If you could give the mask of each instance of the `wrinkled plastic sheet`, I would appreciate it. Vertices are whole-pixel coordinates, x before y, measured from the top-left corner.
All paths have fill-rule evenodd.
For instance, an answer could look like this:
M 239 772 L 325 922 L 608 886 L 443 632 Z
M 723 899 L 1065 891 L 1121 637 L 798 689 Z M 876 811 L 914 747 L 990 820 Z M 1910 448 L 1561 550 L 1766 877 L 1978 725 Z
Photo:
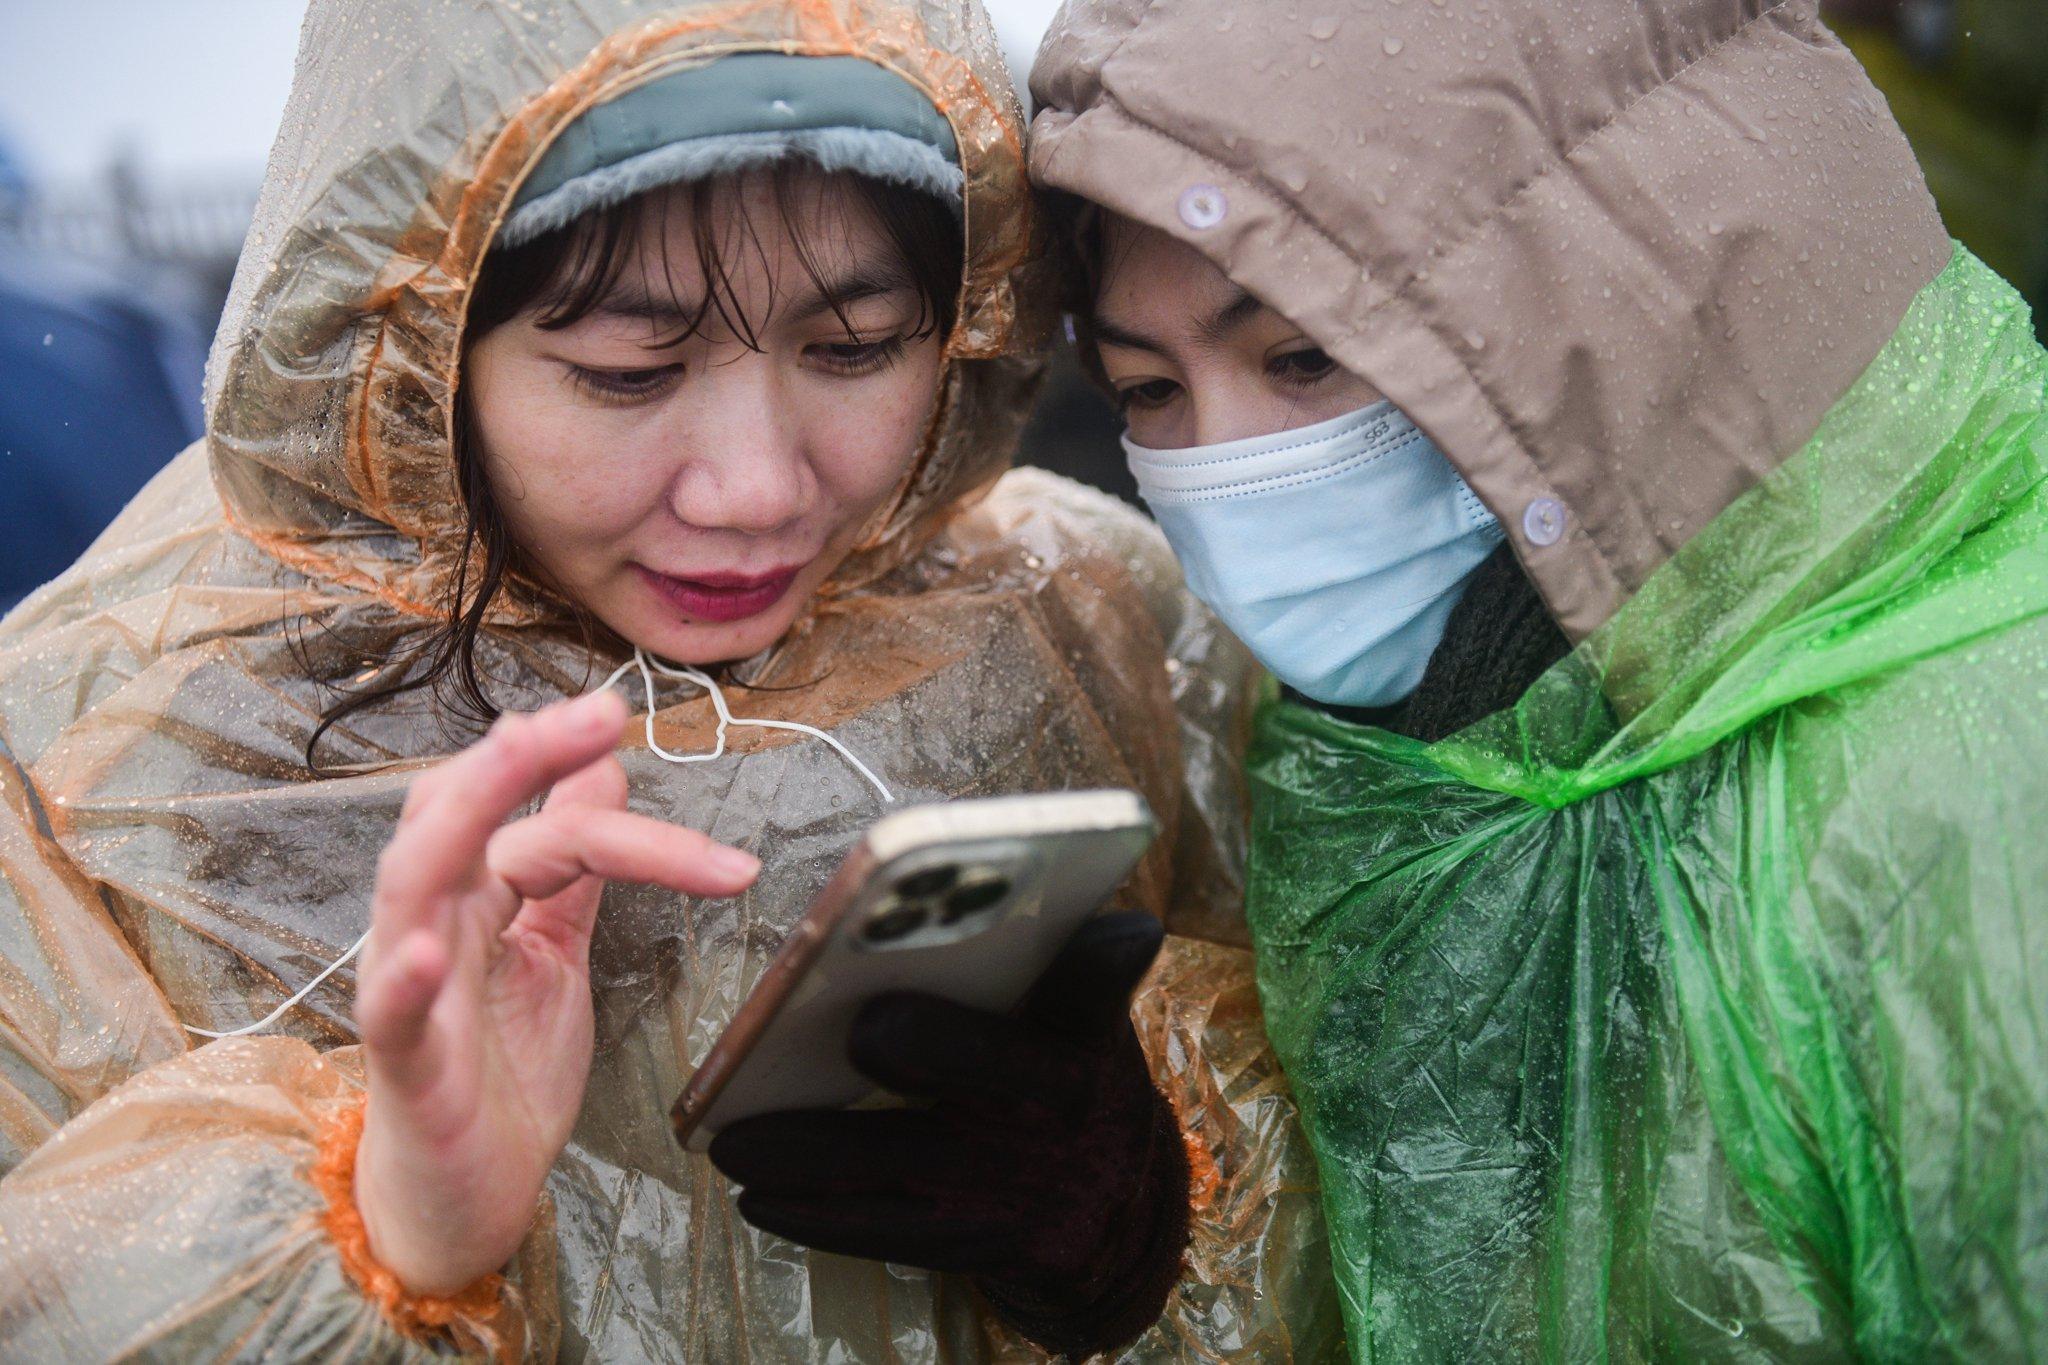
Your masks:
M 375 862 L 418 763 L 387 760 L 453 744 L 424 705 L 351 718 L 329 750 L 341 773 L 309 781 L 301 751 L 321 694 L 306 671 L 343 667 L 347 633 L 292 634 L 277 618 L 278 568 L 224 533 L 204 553 L 198 586 L 126 597 L 114 576 L 63 583 L 43 598 L 41 624 L 10 622 L 0 641 L 0 719 L 33 785 L 0 782 L 0 1007 L 12 1033 L 0 1053 L 0 1132 L 10 1145 L 0 1202 L 0 1356 L 156 1351 L 181 1359 L 336 1342 L 366 1359 L 416 1355 L 339 1274 L 304 1177 L 326 1112 L 351 1094 L 351 973 L 339 972 L 278 1024 L 282 1038 L 232 1040 L 189 1053 L 180 1023 L 229 1030 L 257 1020 L 349 946 L 366 923 Z M 1020 471 L 888 579 L 834 602 L 764 665 L 763 691 L 734 690 L 741 713 L 817 723 L 863 757 L 907 800 L 1113 784 L 1144 792 L 1167 830 L 1124 894 L 1179 927 L 1139 1008 L 1159 1076 L 1215 1159 L 1221 1179 L 1197 1221 L 1190 1277 L 1134 1359 L 1322 1359 L 1338 1331 L 1311 1160 L 1260 1022 L 1248 950 L 1197 936 L 1236 922 L 1230 838 L 1243 822 L 1232 755 L 1252 672 L 1244 655 L 1180 594 L 1157 535 L 1124 508 L 1046 475 Z M 665 1109 L 877 805 L 864 779 L 816 740 L 741 729 L 723 761 L 680 769 L 628 747 L 633 805 L 755 851 L 767 867 L 753 891 L 722 905 L 615 887 L 592 944 L 599 1046 L 584 1113 L 549 1186 L 554 1230 L 522 1260 L 557 1270 L 520 1288 L 529 1351 L 575 1359 L 963 1360 L 1029 1358 L 958 1281 L 795 1249 L 741 1222 L 724 1179 L 669 1136 Z M 121 527 L 118 554 L 156 574 L 186 567 L 205 484 L 179 487 L 175 469 Z M 490 636 L 486 665 L 522 693 L 556 696 L 591 684 L 604 668 L 541 631 Z M 673 750 L 708 749 L 716 718 L 687 688 L 663 697 L 655 735 Z M 1184 786 L 1183 750 L 1216 784 Z
M 1622 614 L 1538 684 L 1518 707 L 1432 747 L 1286 705 L 1264 714 L 1256 746 L 1250 909 L 1271 1033 L 1302 1101 L 1319 1162 L 1353 1349 L 1357 1359 L 2024 1359 L 2048 1349 L 2048 736 L 2040 720 L 2048 692 L 2048 365 L 2015 294 L 1961 251 L 1802 452 L 1689 543 Z
M 410 779 L 472 738 L 417 694 L 352 716 L 328 734 L 317 781 L 303 751 L 321 711 L 433 624 L 461 544 L 448 441 L 464 299 L 495 225 L 545 140 L 590 102 L 676 65 L 740 49 L 867 55 L 927 90 L 954 125 L 966 170 L 968 257 L 961 316 L 929 441 L 901 492 L 807 618 L 731 691 L 740 713 L 819 725 L 877 769 L 905 801 L 1109 785 L 1140 791 L 1166 831 L 1124 894 L 1176 929 L 1144 1011 L 1158 1069 L 1222 1175 L 1198 1224 L 1190 1274 L 1140 1359 L 1317 1358 L 1335 1330 L 1311 1165 L 1257 1018 L 1240 916 L 1241 770 L 1250 661 L 1186 596 L 1159 537 L 1129 510 L 1044 475 L 1001 475 L 1036 375 L 1044 296 L 1034 288 L 1019 114 L 986 16 L 959 0 L 515 4 L 314 0 L 296 82 L 209 370 L 208 435 L 156 478 L 78 566 L 0 621 L 0 1004 L 0 1358 L 419 1357 L 350 1286 L 322 1237 L 307 1170 L 327 1112 L 353 1101 L 352 970 L 336 972 L 264 1037 L 193 1048 L 183 1024 L 225 1031 L 257 1021 L 342 953 L 366 927 L 374 869 Z M 735 731 L 725 760 L 678 769 L 629 746 L 633 807 L 755 851 L 767 870 L 748 895 L 718 906 L 615 887 L 592 945 L 599 1043 L 584 1114 L 549 1186 L 551 1210 L 515 1267 L 517 1350 L 568 1359 L 967 1360 L 1024 1355 L 956 1280 L 806 1252 L 745 1226 L 723 1179 L 669 1136 L 666 1108 L 815 892 L 877 811 L 871 787 L 824 744 L 782 732 Z M 611 672 L 537 591 L 518 590 L 494 610 L 477 661 L 507 704 L 530 708 L 586 689 Z M 671 750 L 709 750 L 716 721 L 704 696 L 679 685 L 657 699 L 654 734 Z

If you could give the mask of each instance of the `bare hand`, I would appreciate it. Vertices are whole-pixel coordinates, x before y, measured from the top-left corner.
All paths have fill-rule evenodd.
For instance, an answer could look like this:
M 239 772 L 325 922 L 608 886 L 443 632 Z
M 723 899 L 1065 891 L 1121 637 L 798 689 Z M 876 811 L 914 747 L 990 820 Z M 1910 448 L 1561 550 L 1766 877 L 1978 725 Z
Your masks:
M 759 862 L 692 831 L 626 811 L 626 777 L 613 753 L 627 717 L 623 703 L 608 691 L 525 715 L 506 714 L 480 742 L 415 782 L 379 866 L 370 936 L 358 975 L 357 1018 L 368 1061 L 369 1099 L 356 1168 L 356 1195 L 374 1256 L 417 1294 L 451 1294 L 509 1261 L 527 1231 L 547 1172 L 569 1139 L 588 1078 L 594 1031 L 588 948 L 602 888 L 608 879 L 650 884 L 697 896 L 733 896 L 753 884 Z M 541 812 L 513 821 L 512 815 L 545 792 Z

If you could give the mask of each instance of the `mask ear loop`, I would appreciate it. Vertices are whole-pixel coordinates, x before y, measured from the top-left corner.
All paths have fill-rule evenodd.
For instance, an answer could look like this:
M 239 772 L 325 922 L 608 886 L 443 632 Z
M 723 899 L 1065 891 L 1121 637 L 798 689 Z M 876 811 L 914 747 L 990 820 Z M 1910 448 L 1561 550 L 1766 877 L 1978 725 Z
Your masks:
M 818 728 L 796 722 L 736 717 L 732 714 L 723 691 L 714 678 L 696 668 L 671 666 L 650 658 L 636 646 L 633 659 L 620 667 L 593 691 L 609 688 L 636 669 L 641 676 L 646 703 L 645 742 L 648 750 L 667 762 L 679 764 L 709 762 L 725 755 L 728 729 L 738 726 L 799 732 L 824 741 L 859 772 L 876 790 L 886 804 L 897 800 L 883 781 L 839 740 Z M 655 740 L 654 714 L 657 709 L 655 673 L 695 684 L 709 695 L 718 718 L 715 747 L 708 753 L 684 754 L 666 750 Z M 253 1034 L 271 1025 L 359 953 L 370 935 L 367 929 L 348 950 L 261 1020 L 234 1030 L 214 1031 L 183 1024 L 188 1032 L 212 1040 Z

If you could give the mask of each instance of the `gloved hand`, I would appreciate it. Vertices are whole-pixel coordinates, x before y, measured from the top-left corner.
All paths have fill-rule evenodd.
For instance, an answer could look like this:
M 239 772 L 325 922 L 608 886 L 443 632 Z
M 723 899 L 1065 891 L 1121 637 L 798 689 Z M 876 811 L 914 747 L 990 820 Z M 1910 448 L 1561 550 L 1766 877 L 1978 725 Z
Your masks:
M 1189 1165 L 1177 1117 L 1154 1083 L 1129 1017 L 1129 997 L 1157 954 L 1164 932 L 1150 915 L 1128 911 L 1099 917 L 1077 931 L 1013 1016 L 998 1016 L 925 995 L 892 993 L 868 1002 L 851 1032 L 854 1065 L 877 1083 L 931 1107 L 872 1111 L 808 1110 L 760 1116 L 731 1125 L 710 1146 L 712 1162 L 744 1188 L 738 1210 L 753 1225 L 815 1249 L 973 1276 L 999 1314 L 1040 1345 L 1077 1359 L 1126 1344 L 1156 1320 L 1180 1274 L 1189 1233 Z

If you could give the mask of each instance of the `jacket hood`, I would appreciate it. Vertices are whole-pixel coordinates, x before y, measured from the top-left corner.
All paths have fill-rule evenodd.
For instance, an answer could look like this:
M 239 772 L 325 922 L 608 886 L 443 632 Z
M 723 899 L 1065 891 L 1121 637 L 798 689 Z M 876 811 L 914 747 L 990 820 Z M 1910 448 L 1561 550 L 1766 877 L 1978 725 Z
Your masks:
M 1803 445 L 1892 334 L 1916 293 L 1950 261 L 1951 247 L 1905 141 L 1858 64 L 1819 22 L 1813 0 L 1385 0 L 1306 9 L 1200 0 L 1163 7 L 1132 0 L 1070 0 L 1043 44 L 1033 75 L 1033 177 L 1187 241 L 1384 392 L 1431 435 L 1508 529 L 1516 553 L 1568 635 L 1579 641 L 1609 619 L 1679 547 Z
M 1023 159 L 1010 93 L 975 2 L 769 0 L 696 6 L 587 0 L 313 0 L 293 102 L 210 377 L 211 432 L 158 475 L 78 564 L 0 619 L 0 1290 L 0 1358 L 240 1358 L 447 1359 L 449 1343 L 409 1341 L 343 1265 L 313 1181 L 322 1132 L 358 1092 L 350 950 L 370 921 L 377 866 L 411 783 L 469 740 L 475 727 L 425 688 L 363 707 L 326 730 L 315 772 L 306 749 L 338 694 L 412 658 L 453 560 L 447 422 L 464 299 L 481 251 L 554 132 L 618 84 L 732 51 L 819 53 L 886 65 L 945 111 L 960 151 L 969 256 L 964 309 L 931 441 L 899 507 L 840 579 L 897 565 L 819 605 L 730 694 L 739 722 L 701 689 L 671 680 L 630 691 L 639 717 L 620 753 L 634 810 L 749 849 L 765 870 L 745 895 L 715 903 L 620 881 L 607 886 L 589 950 L 596 1045 L 582 1112 L 498 1312 L 449 1324 L 458 1339 L 534 1359 L 1019 1361 L 1034 1355 L 952 1279 L 802 1250 L 747 1225 L 725 1179 L 675 1142 L 665 1116 L 679 1090 L 879 808 L 852 754 L 903 802 L 1120 786 L 1143 794 L 1162 830 L 1118 901 L 1170 916 L 1170 945 L 1137 1009 L 1160 1079 L 1211 1165 L 1182 1289 L 1140 1354 L 1146 1359 L 1327 1358 L 1338 1330 L 1309 1159 L 1261 1030 L 1245 952 L 1189 933 L 1241 943 L 1242 763 L 1251 664 L 1183 589 L 1163 540 L 1136 512 L 1035 469 L 992 478 L 1026 409 Z M 475 636 L 475 666 L 500 704 L 527 709 L 595 687 L 621 660 L 603 643 L 507 612 Z M 286 1034 L 193 1045 L 185 1027 Z
M 947 377 L 927 446 L 901 493 L 834 581 L 842 589 L 898 564 L 945 507 L 990 481 L 1007 460 L 1008 439 L 1020 420 L 1035 331 L 1024 280 L 1030 238 L 1019 109 L 984 14 L 967 0 L 797 0 L 774 3 L 658 3 L 612 0 L 521 7 L 389 0 L 314 0 L 304 24 L 297 75 L 207 374 L 208 445 L 215 481 L 235 528 L 311 577 L 374 593 L 404 610 L 436 611 L 461 554 L 462 515 L 449 446 L 464 313 L 482 259 L 527 177 L 582 113 L 678 71 L 729 55 L 761 52 L 868 61 L 926 96 L 950 127 L 964 181 L 967 258 Z M 544 606 L 507 594 L 498 619 L 529 619 Z

